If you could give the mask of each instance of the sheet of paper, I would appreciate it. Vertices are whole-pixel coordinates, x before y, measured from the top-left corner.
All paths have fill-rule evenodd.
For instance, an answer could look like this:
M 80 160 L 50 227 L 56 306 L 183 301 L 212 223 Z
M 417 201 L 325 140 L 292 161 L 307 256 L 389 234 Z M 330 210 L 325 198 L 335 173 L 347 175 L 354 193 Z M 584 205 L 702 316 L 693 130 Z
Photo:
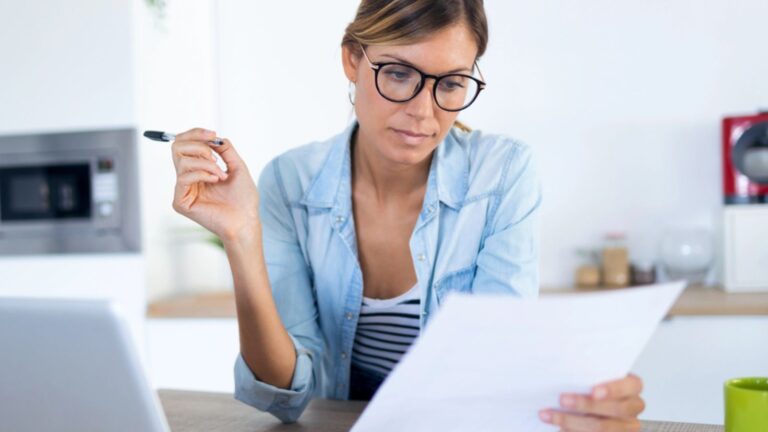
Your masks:
M 388 431 L 502 431 L 548 432 L 559 430 L 538 420 L 538 411 L 544 408 L 558 408 L 559 395 L 564 392 L 588 393 L 593 385 L 625 376 L 665 315 L 686 285 L 682 282 L 591 293 L 548 295 L 538 299 L 522 300 L 512 296 L 456 294 L 448 297 L 421 335 L 384 382 L 353 428 L 353 432 Z

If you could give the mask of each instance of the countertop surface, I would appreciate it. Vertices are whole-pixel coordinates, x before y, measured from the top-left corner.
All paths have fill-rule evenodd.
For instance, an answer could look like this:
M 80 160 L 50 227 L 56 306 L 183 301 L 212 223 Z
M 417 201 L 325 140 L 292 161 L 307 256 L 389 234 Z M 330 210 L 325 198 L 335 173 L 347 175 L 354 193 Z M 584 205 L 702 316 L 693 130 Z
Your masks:
M 231 394 L 167 390 L 159 390 L 159 396 L 171 428 L 172 432 L 223 431 L 239 432 L 278 431 L 290 432 L 296 431 L 337 432 L 350 430 L 365 407 L 367 402 L 318 399 L 311 401 L 297 423 L 285 425 L 270 414 L 259 411 L 235 400 Z M 642 432 L 723 432 L 722 426 L 664 422 L 644 421 Z
M 670 311 L 669 316 L 720 316 L 763 315 L 768 316 L 768 292 L 758 293 L 728 293 L 716 287 L 708 287 L 692 286 L 685 290 Z M 147 314 L 149 318 L 236 318 L 234 293 L 230 291 L 213 292 L 197 293 L 177 296 L 153 302 L 148 307 Z M 557 294 L 576 294 L 586 292 L 591 292 L 603 289 L 576 289 L 572 288 L 560 289 L 544 288 L 541 293 L 542 296 Z

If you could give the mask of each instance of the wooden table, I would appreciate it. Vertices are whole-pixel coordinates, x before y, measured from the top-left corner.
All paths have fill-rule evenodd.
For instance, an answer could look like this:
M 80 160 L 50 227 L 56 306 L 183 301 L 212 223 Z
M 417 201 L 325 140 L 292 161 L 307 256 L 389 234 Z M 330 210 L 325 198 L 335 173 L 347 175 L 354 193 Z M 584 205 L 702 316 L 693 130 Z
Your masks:
M 329 432 L 348 431 L 366 406 L 366 402 L 316 399 L 312 401 L 302 415 L 297 423 L 285 425 L 268 413 L 261 412 L 237 401 L 229 394 L 166 390 L 159 390 L 159 396 L 173 432 L 191 432 L 206 431 L 238 432 L 281 431 L 287 432 L 298 431 Z M 643 432 L 723 432 L 722 426 L 662 422 L 643 422 Z

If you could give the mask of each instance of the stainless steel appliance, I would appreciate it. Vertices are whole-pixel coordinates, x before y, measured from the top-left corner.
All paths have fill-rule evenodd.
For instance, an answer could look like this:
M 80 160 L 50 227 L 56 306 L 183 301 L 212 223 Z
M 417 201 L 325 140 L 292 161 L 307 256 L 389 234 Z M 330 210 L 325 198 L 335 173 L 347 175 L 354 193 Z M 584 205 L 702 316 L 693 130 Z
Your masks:
M 141 248 L 136 132 L 132 129 L 7 136 L 0 137 L 0 255 L 57 254 L 111 252 L 138 252 Z

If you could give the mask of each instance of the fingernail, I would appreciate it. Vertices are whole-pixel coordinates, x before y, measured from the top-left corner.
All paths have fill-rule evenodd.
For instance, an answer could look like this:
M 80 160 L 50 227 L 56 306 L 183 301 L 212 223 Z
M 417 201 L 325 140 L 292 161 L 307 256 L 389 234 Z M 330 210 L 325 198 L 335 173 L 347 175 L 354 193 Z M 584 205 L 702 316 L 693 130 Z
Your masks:
M 576 401 L 574 397 L 569 395 L 564 395 L 561 397 L 561 401 L 560 401 L 562 406 L 567 408 L 571 408 L 575 407 Z
M 545 410 L 546 411 L 540 411 L 539 414 L 541 420 L 547 422 L 551 422 L 552 418 L 552 416 L 550 412 Z
M 596 399 L 602 399 L 606 397 L 607 395 L 607 389 L 604 387 L 598 387 L 594 390 L 593 394 Z

